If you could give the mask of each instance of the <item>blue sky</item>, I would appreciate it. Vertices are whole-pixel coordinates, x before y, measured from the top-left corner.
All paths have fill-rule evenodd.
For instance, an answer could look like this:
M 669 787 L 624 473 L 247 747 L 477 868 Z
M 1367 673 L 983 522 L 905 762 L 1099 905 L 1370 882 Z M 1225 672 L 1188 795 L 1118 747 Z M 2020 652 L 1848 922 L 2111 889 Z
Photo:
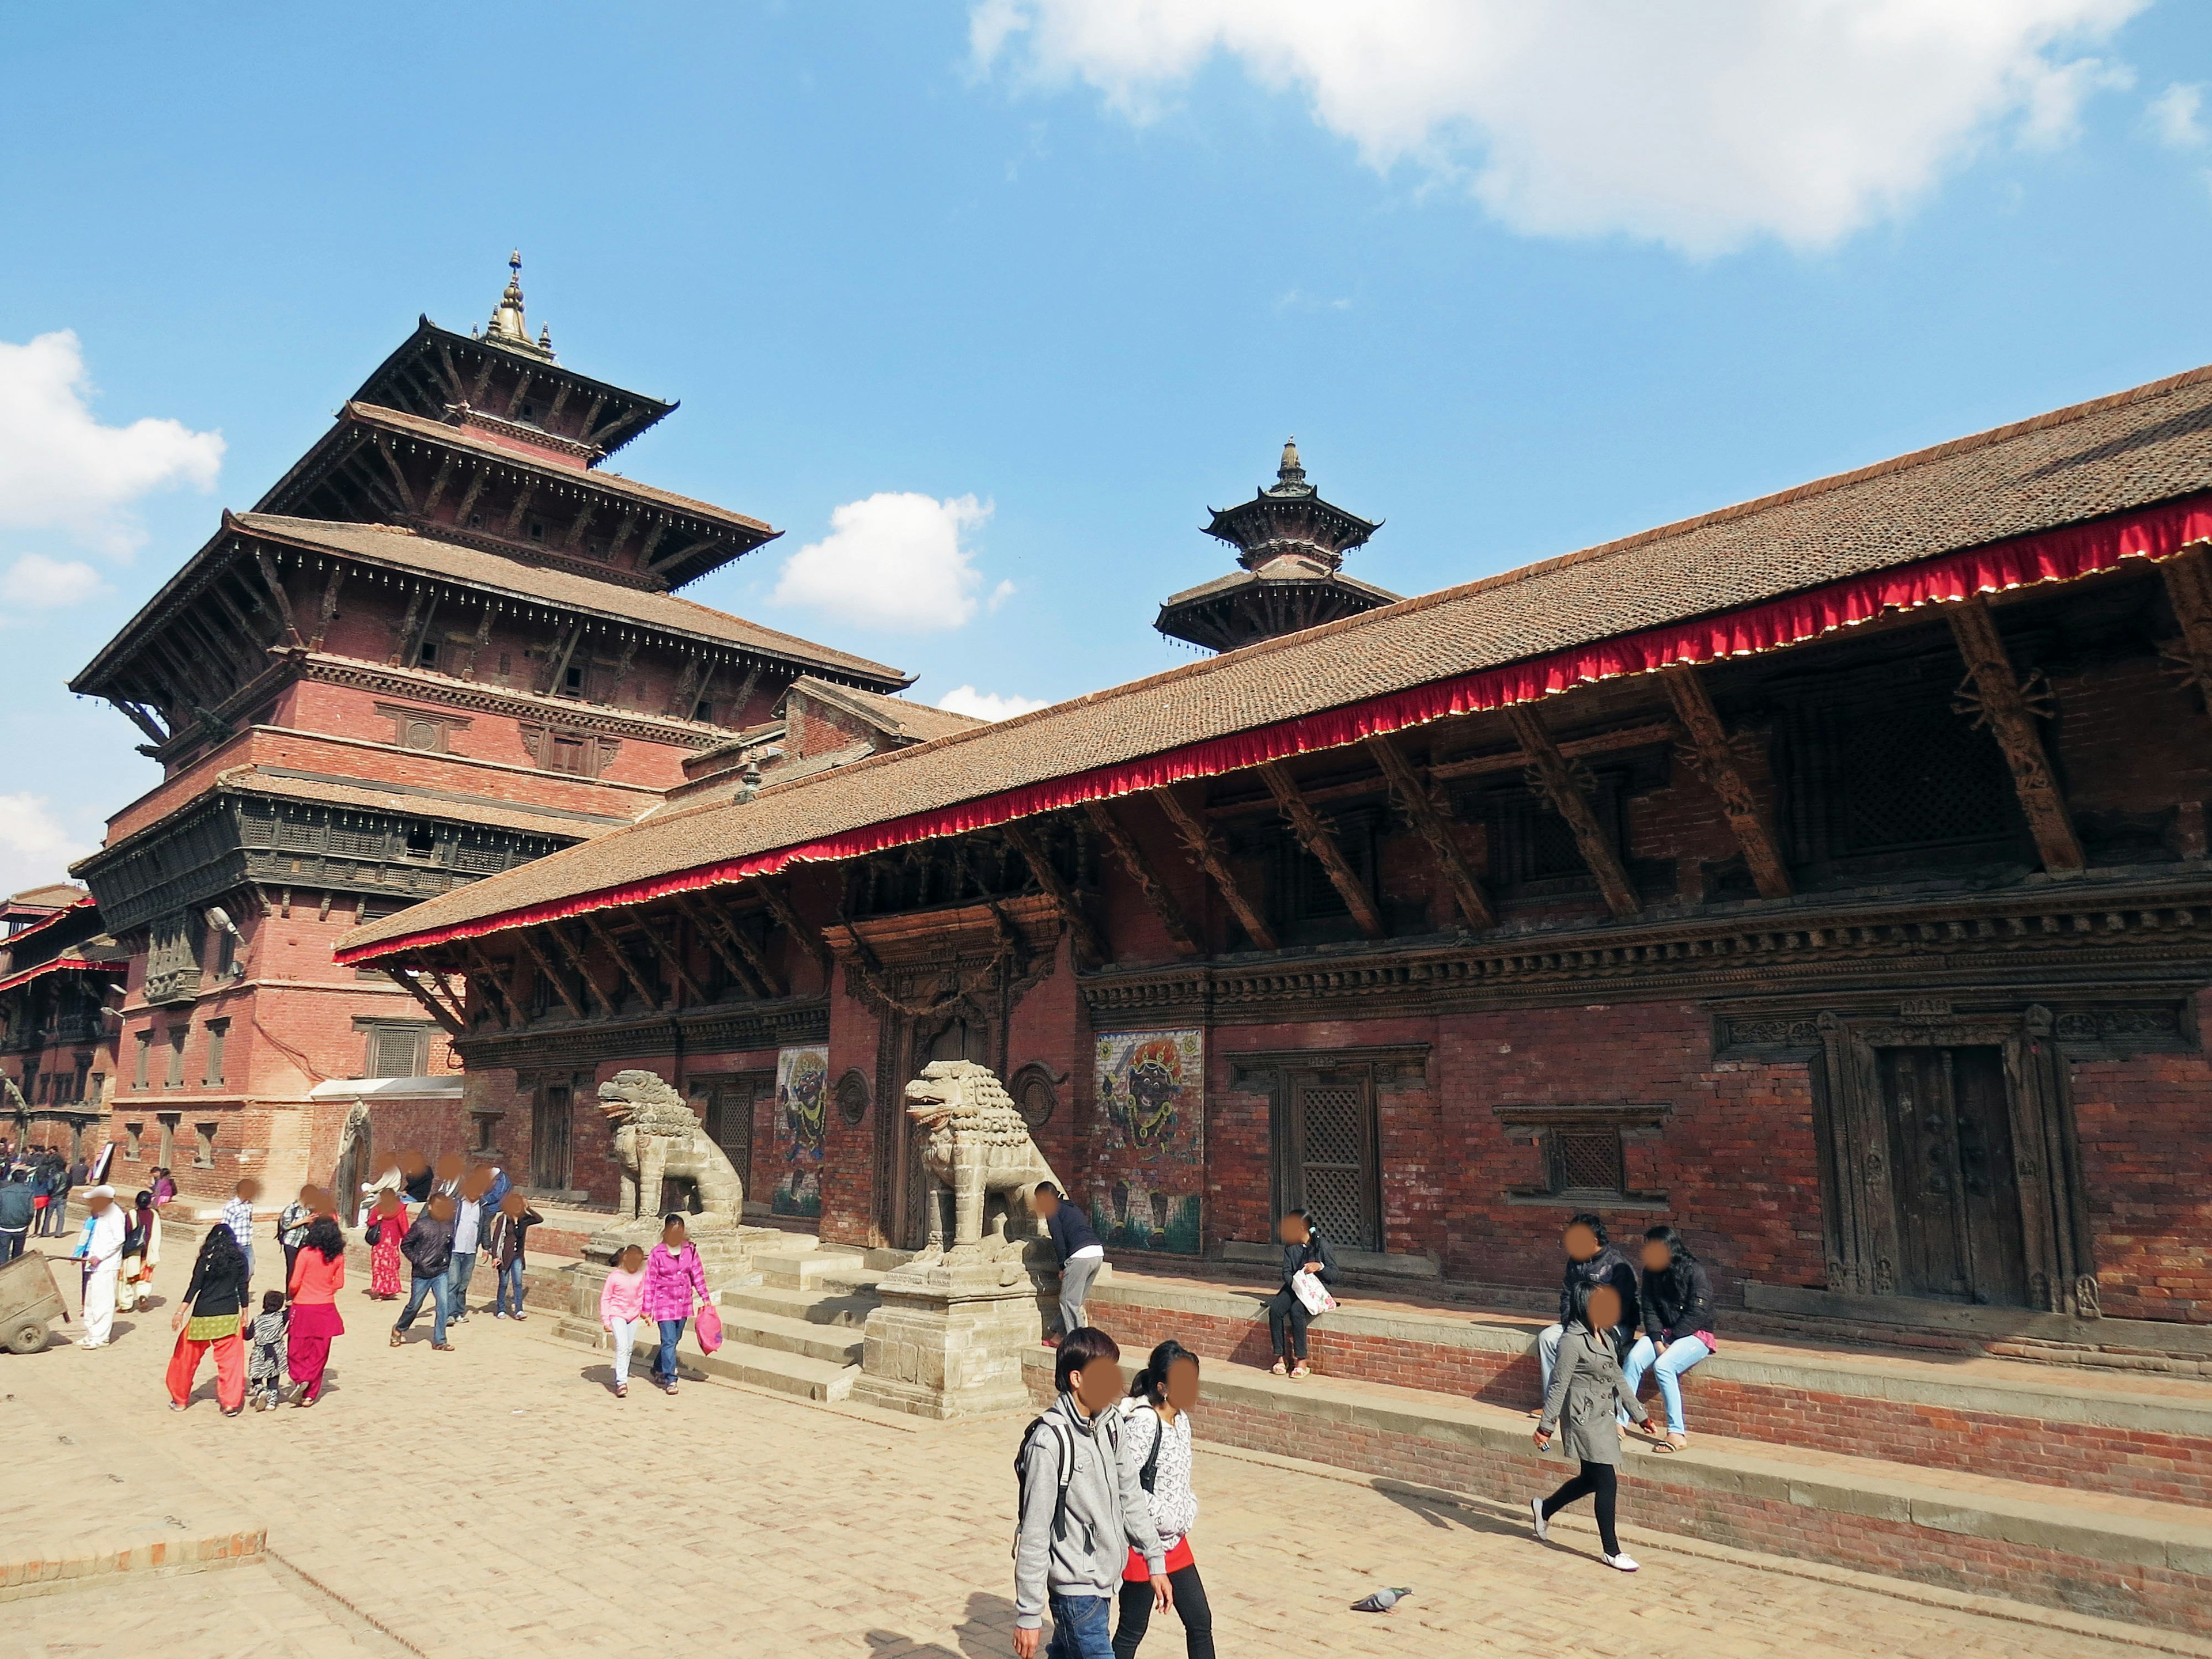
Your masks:
M 1290 432 L 1325 495 L 1387 525 L 1351 570 L 1401 593 L 1433 589 L 2212 360 L 2211 18 L 2178 0 L 1862 0 L 1850 31 L 1819 0 L 1527 10 L 1486 0 L 1352 9 L 1307 0 L 1029 0 L 822 5 L 111 5 L 88 3 L 0 14 L 0 645 L 10 672 L 0 715 L 0 890 L 43 878 L 155 776 L 124 717 L 63 685 L 217 521 L 271 483 L 416 318 L 481 322 L 520 246 L 532 323 L 548 322 L 564 362 L 684 404 L 616 463 L 631 475 L 768 518 L 786 538 L 688 591 L 699 599 L 915 670 L 915 695 L 1057 699 L 1190 659 L 1150 628 L 1158 599 L 1228 568 L 1198 525 L 1267 479 Z M 829 582 L 785 575 L 785 559 L 825 539 Z

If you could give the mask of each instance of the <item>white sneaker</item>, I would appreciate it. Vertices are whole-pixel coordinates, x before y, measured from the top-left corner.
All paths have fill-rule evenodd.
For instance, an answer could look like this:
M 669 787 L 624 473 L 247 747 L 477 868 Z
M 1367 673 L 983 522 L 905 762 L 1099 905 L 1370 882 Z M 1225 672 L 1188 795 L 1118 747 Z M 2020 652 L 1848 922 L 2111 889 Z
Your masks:
M 1533 1521 L 1534 1535 L 1539 1541 L 1548 1541 L 1548 1521 L 1543 1511 L 1544 1500 L 1540 1498 L 1531 1500 L 1530 1506 Z
M 1601 1558 L 1607 1565 L 1620 1571 L 1631 1573 L 1638 1571 L 1638 1563 L 1625 1553 L 1618 1554 L 1605 1555 Z

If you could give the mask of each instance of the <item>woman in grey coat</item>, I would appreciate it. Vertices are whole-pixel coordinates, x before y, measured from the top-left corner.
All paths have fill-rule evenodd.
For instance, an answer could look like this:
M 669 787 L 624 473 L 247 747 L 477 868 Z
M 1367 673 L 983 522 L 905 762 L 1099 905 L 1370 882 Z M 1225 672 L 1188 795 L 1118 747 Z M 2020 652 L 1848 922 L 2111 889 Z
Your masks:
M 1648 1425 L 1648 1414 L 1623 1378 L 1611 1334 L 1622 1317 L 1620 1294 L 1609 1282 L 1577 1286 L 1572 1320 L 1562 1340 L 1534 1440 L 1538 1450 L 1547 1449 L 1555 1428 L 1564 1425 L 1563 1452 L 1579 1462 L 1580 1472 L 1547 1498 L 1531 1500 L 1535 1534 L 1540 1540 L 1547 1539 L 1549 1520 L 1556 1512 L 1586 1495 L 1593 1496 L 1605 1563 L 1620 1571 L 1635 1572 L 1638 1563 L 1620 1550 L 1615 1529 L 1616 1468 L 1621 1456 L 1617 1412 L 1624 1409 L 1641 1425 Z

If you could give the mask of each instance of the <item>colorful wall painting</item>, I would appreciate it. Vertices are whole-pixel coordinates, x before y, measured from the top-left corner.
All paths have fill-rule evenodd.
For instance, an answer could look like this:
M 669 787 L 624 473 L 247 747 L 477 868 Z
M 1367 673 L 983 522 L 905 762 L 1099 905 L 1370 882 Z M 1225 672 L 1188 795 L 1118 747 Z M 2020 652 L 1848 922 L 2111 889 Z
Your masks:
M 1095 1100 L 1103 1129 L 1098 1162 L 1090 1173 L 1085 1194 L 1096 1229 L 1109 1246 L 1197 1256 L 1202 1250 L 1200 1220 L 1205 1176 L 1203 1035 L 1200 1030 L 1101 1035 L 1096 1042 Z
M 806 1047 L 779 1051 L 775 1102 L 775 1140 L 781 1167 L 769 1204 L 774 1214 L 817 1218 L 821 1212 L 821 1176 L 830 1100 L 827 1048 Z

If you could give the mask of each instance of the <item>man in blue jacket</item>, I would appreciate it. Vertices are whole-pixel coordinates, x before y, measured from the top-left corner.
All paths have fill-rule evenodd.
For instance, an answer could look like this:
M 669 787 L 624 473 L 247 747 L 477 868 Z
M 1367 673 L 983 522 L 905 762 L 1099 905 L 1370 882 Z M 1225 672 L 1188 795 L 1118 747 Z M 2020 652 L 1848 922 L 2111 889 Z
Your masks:
M 1032 1202 L 1036 1213 L 1046 1224 L 1061 1266 L 1060 1304 L 1061 1333 L 1045 1337 L 1046 1346 L 1058 1347 L 1061 1335 L 1085 1326 L 1085 1306 L 1089 1289 L 1104 1261 L 1103 1247 L 1082 1210 L 1066 1200 L 1055 1185 L 1047 1182 L 1038 1184 Z

